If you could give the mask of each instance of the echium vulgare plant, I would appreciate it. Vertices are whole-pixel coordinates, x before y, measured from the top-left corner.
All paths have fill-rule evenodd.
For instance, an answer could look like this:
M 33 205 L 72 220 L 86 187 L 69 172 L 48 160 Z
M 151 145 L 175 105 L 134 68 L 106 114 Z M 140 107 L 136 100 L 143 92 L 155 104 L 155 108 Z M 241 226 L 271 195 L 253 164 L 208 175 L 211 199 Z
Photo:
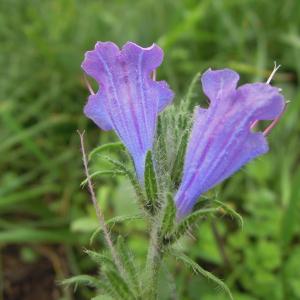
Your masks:
M 193 118 L 188 112 L 190 104 L 188 95 L 180 106 L 171 108 L 159 115 L 172 102 L 174 94 L 165 81 L 156 81 L 156 69 L 163 61 L 163 50 L 154 44 L 146 49 L 128 41 L 120 50 L 113 42 L 97 42 L 94 49 L 86 53 L 82 66 L 83 70 L 99 84 L 99 90 L 95 93 L 87 82 L 91 94 L 84 108 L 84 114 L 103 130 L 113 130 L 122 142 L 101 146 L 94 151 L 116 147 L 127 149 L 129 158 L 132 162 L 132 168 L 122 162 L 107 158 L 113 166 L 112 174 L 127 175 L 136 193 L 137 202 L 141 211 L 139 216 L 147 221 L 149 232 L 149 244 L 148 253 L 143 266 L 138 266 L 133 254 L 122 236 L 114 242 L 94 193 L 83 141 L 83 134 L 80 134 L 84 165 L 89 188 L 101 228 L 97 233 L 103 232 L 109 250 L 102 253 L 87 251 L 88 255 L 101 267 L 99 276 L 80 275 L 65 281 L 70 284 L 82 283 L 95 287 L 99 295 L 106 295 L 112 299 L 159 299 L 158 290 L 158 276 L 165 258 L 171 256 L 220 285 L 232 300 L 232 295 L 224 283 L 199 265 L 175 246 L 176 242 L 204 217 L 215 215 L 221 211 L 241 218 L 234 210 L 218 200 L 202 196 L 203 194 L 230 176 L 247 163 L 268 151 L 266 136 L 277 122 L 285 108 L 285 101 L 279 89 L 269 85 L 276 68 L 266 83 L 255 83 L 245 84 L 238 87 L 239 75 L 231 69 L 213 70 L 209 69 L 201 77 L 203 91 L 209 100 L 209 108 L 195 107 Z M 256 126 L 260 120 L 271 120 L 270 125 L 261 133 Z M 180 299 L 176 292 L 172 299 Z

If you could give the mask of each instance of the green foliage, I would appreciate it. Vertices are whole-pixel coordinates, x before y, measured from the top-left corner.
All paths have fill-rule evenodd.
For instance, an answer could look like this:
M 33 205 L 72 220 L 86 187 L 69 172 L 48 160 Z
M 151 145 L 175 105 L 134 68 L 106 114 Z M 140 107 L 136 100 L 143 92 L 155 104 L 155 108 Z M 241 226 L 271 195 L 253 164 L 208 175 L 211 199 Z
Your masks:
M 124 145 L 120 142 L 117 142 L 113 143 L 109 143 L 102 145 L 99 146 L 92 150 L 89 155 L 89 160 L 91 160 L 95 155 L 99 155 L 102 152 L 116 151 L 125 150 L 125 149 Z
M 129 249 L 125 242 L 124 237 L 120 236 L 119 235 L 117 244 L 118 252 L 119 253 L 124 266 L 129 284 L 129 285 L 134 292 L 135 290 L 138 295 L 141 295 L 141 285 L 139 281 L 139 271 L 136 265 L 135 258 L 132 253 Z
M 146 157 L 145 164 L 144 181 L 146 193 L 148 201 L 147 207 L 153 214 L 156 209 L 158 205 L 158 188 L 156 176 L 153 163 L 152 156 L 152 152 L 148 150 Z
M 177 259 L 181 261 L 186 265 L 191 268 L 194 272 L 202 275 L 208 279 L 211 280 L 223 289 L 228 295 L 231 300 L 233 300 L 233 297 L 229 289 L 225 283 L 211 273 L 205 270 L 198 264 L 186 255 L 180 252 L 173 250 L 170 253 Z
M 119 171 L 113 170 L 100 170 L 102 171 L 97 171 L 91 174 L 90 173 L 90 178 L 92 179 L 97 176 L 102 175 L 109 175 L 113 176 L 120 175 L 125 175 L 125 172 L 120 170 Z M 87 184 L 88 181 L 87 177 L 86 179 L 82 181 L 80 185 L 83 187 Z
M 130 215 L 118 216 L 112 218 L 107 221 L 106 220 L 106 225 L 114 225 L 118 223 L 122 223 L 126 221 L 130 221 L 134 220 L 141 219 L 143 218 L 143 214 L 138 214 L 134 215 Z M 103 229 L 101 228 L 97 228 L 93 233 L 90 239 L 90 243 L 91 245 L 94 241 L 96 237 Z
M 175 228 L 171 234 L 166 238 L 165 243 L 172 243 L 176 241 L 180 238 L 194 225 L 199 222 L 200 218 L 206 217 L 210 214 L 213 214 L 219 211 L 219 208 L 205 208 L 197 210 L 183 218 L 175 227 Z
M 110 163 L 114 165 L 118 173 L 119 172 L 123 172 L 128 178 L 131 184 L 134 189 L 140 205 L 145 208 L 146 212 L 148 209 L 148 204 L 144 194 L 143 190 L 138 181 L 134 172 L 133 172 L 126 167 L 126 165 L 120 162 L 110 158 L 111 157 L 106 157 L 106 158 Z
M 104 273 L 110 284 L 112 289 L 113 289 L 118 296 L 117 300 L 118 299 L 122 300 L 120 299 L 129 300 L 136 299 L 133 293 L 129 288 L 127 284 L 124 280 L 118 273 L 118 272 L 111 270 L 104 270 Z
M 167 197 L 167 201 L 166 206 L 164 209 L 163 216 L 161 224 L 160 235 L 164 238 L 170 234 L 173 229 L 176 217 L 176 208 L 174 200 L 172 195 L 168 193 Z
M 92 287 L 98 288 L 102 288 L 103 287 L 100 282 L 100 281 L 93 277 L 94 276 L 84 275 L 80 275 L 76 276 L 63 280 L 62 284 L 67 285 L 75 285 L 75 287 L 78 285 L 86 285 Z
M 181 138 L 178 148 L 173 166 L 172 173 L 171 171 L 171 176 L 172 182 L 176 185 L 174 186 L 179 186 L 181 179 L 183 169 L 185 153 L 187 145 L 188 139 L 190 132 L 187 130 L 185 130 L 182 135 Z
M 62 256 L 63 263 L 72 274 L 94 273 L 99 265 L 81 255 L 82 247 L 89 245 L 89 236 L 97 225 L 88 194 L 79 187 L 79 183 L 84 179 L 76 129 L 86 129 L 90 149 L 104 144 L 91 153 L 91 173 L 97 176 L 96 193 L 108 221 L 116 215 L 136 215 L 133 196 L 126 177 L 120 176 L 99 176 L 99 171 L 110 170 L 111 166 L 121 174 L 125 173 L 136 191 L 139 206 L 145 207 L 147 202 L 144 192 L 136 183 L 135 177 L 127 161 L 118 166 L 104 161 L 101 155 L 109 153 L 114 161 L 125 161 L 122 147 L 113 134 L 101 131 L 83 116 L 82 109 L 88 95 L 79 65 L 85 51 L 92 48 L 96 40 L 112 40 L 121 45 L 128 40 L 134 40 L 145 47 L 157 41 L 165 50 L 165 59 L 158 73 L 158 79 L 166 79 L 178 96 L 174 101 L 176 105 L 162 114 L 164 121 L 158 123 L 159 154 L 163 158 L 157 168 L 157 184 L 161 184 L 161 169 L 171 175 L 184 128 L 188 132 L 192 106 L 197 105 L 208 106 L 205 98 L 201 93 L 198 73 L 209 67 L 216 68 L 230 67 L 241 73 L 241 82 L 264 81 L 270 73 L 275 59 L 282 67 L 275 77 L 275 85 L 281 87 L 286 98 L 291 101 L 285 115 L 269 137 L 270 152 L 249 165 L 218 188 L 218 198 L 223 200 L 217 215 L 222 218 L 214 218 L 222 243 L 218 243 L 209 222 L 196 223 L 192 232 L 197 240 L 181 237 L 180 246 L 209 271 L 223 277 L 237 300 L 300 299 L 299 285 L 300 237 L 299 177 L 300 95 L 299 91 L 300 63 L 299 55 L 300 1 L 274 1 L 231 0 L 223 1 L 169 0 L 156 2 L 145 0 L 137 1 L 133 6 L 131 1 L 25 0 L 2 0 L 0 4 L 0 36 L 1 40 L 0 71 L 0 171 L 0 236 L 1 250 L 11 245 L 57 245 L 66 250 L 66 257 Z M 168 273 L 175 274 L 174 283 L 178 299 L 226 300 L 227 296 L 217 293 L 210 284 L 170 261 Z M 130 222 L 108 223 L 113 236 L 124 235 L 138 262 L 142 263 L 146 253 L 146 225 L 137 218 Z M 119 299 L 110 282 L 96 279 L 103 284 L 99 289 L 104 294 L 96 299 Z M 92 298 L 97 292 L 85 290 L 81 285 L 77 290 L 76 298 L 83 300 Z M 229 216 L 240 218 L 231 209 L 240 213 L 245 221 L 243 227 L 238 227 Z M 103 248 L 103 239 L 94 239 L 95 247 Z M 225 265 L 220 246 L 222 246 L 230 265 Z M 82 277 L 77 283 L 90 283 L 89 278 Z M 64 292 L 64 299 L 70 299 Z M 57 279 L 61 276 L 56 270 Z

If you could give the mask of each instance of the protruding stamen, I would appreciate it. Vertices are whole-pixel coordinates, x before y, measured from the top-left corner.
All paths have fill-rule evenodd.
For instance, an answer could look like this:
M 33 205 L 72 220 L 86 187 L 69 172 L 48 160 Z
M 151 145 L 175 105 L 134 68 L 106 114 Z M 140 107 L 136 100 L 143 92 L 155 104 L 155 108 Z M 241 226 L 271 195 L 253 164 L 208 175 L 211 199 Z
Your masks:
M 283 110 L 279 116 L 273 120 L 273 122 L 263 131 L 263 135 L 266 136 L 267 136 L 279 121 L 282 116 L 284 113 L 286 109 L 287 105 L 290 102 L 286 102 Z
M 95 95 L 95 93 L 92 88 L 90 84 L 86 75 L 84 73 L 84 80 L 87 87 L 91 95 Z
M 275 74 L 277 71 L 281 66 L 282 65 L 278 65 L 278 67 L 275 60 L 274 64 L 274 68 L 267 81 L 266 80 L 266 84 L 269 84 L 275 75 Z
M 154 70 L 151 75 L 152 80 L 155 81 L 156 81 L 156 70 Z
M 254 121 L 250 127 L 251 130 L 256 127 L 257 123 L 258 125 L 258 120 Z
M 269 133 L 279 120 L 285 110 L 286 106 L 288 102 L 286 102 L 286 104 L 282 113 L 275 119 L 273 121 L 265 130 L 263 133 L 265 136 Z M 275 75 L 277 71 L 281 66 L 281 65 L 276 66 L 278 65 L 277 64 L 275 60 L 273 70 L 268 79 L 266 82 L 266 84 L 270 84 L 271 81 Z M 251 129 L 255 128 L 259 121 L 257 120 L 255 121 L 254 121 L 250 127 L 250 129 Z M 278 89 L 280 93 L 281 90 L 282 89 Z

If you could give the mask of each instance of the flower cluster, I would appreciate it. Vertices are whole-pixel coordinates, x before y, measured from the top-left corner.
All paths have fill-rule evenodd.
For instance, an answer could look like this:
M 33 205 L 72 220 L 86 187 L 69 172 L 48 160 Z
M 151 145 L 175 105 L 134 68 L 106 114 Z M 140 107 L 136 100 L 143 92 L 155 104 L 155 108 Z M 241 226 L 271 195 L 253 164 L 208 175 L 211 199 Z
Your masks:
M 182 218 L 191 212 L 199 197 L 210 189 L 230 176 L 244 165 L 258 156 L 267 152 L 266 132 L 254 132 L 253 127 L 261 120 L 276 120 L 284 110 L 285 103 L 279 89 L 272 86 L 268 83 L 257 83 L 247 84 L 237 87 L 239 75 L 230 69 L 216 70 L 209 69 L 202 76 L 201 80 L 204 93 L 208 97 L 210 104 L 208 108 L 195 107 L 193 126 L 190 134 L 185 156 L 182 180 L 174 196 L 177 212 L 177 218 Z M 98 42 L 93 50 L 86 53 L 82 67 L 87 74 L 95 79 L 99 85 L 99 89 L 96 93 L 92 92 L 84 109 L 85 114 L 97 124 L 102 130 L 114 130 L 128 150 L 134 162 L 138 180 L 143 186 L 146 154 L 149 150 L 153 150 L 157 124 L 158 115 L 167 105 L 171 103 L 174 95 L 165 81 L 156 81 L 151 77 L 163 59 L 163 51 L 155 44 L 148 48 L 143 48 L 131 42 L 126 43 L 121 50 L 112 42 Z

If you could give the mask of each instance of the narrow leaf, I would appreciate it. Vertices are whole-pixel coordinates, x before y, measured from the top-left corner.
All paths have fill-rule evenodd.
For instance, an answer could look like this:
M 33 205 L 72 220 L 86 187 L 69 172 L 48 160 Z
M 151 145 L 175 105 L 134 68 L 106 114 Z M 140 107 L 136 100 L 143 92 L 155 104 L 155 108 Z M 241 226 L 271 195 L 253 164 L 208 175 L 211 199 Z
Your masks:
M 130 215 L 118 216 L 112 218 L 107 221 L 106 222 L 107 225 L 113 225 L 119 223 L 121 223 L 127 221 L 131 221 L 141 219 L 143 219 L 143 214 L 139 213 L 139 214 Z M 102 230 L 101 226 L 100 228 L 99 226 L 93 233 L 90 239 L 90 244 L 92 244 L 93 243 L 95 238 Z
M 118 175 L 122 175 L 126 174 L 122 171 L 114 170 L 104 170 L 100 171 L 97 171 L 91 174 L 90 177 L 92 179 L 97 176 L 102 175 L 110 175 L 114 176 Z M 87 184 L 88 180 L 87 178 L 81 182 L 80 186 L 83 187 Z
M 219 286 L 227 293 L 231 300 L 233 300 L 233 297 L 227 285 L 220 279 L 211 273 L 202 268 L 199 264 L 184 254 L 178 251 L 174 250 L 173 250 L 169 252 L 172 255 L 182 262 L 186 265 L 190 267 L 195 273 L 200 274 L 216 283 Z
M 118 248 L 118 252 L 121 258 L 127 274 L 129 283 L 133 291 L 138 291 L 138 295 L 141 291 L 140 290 L 140 285 L 138 279 L 138 273 L 137 268 L 135 264 L 133 255 L 131 251 L 128 248 L 122 236 L 120 236 L 119 235 L 117 244 Z
M 214 199 L 213 200 L 213 201 L 220 205 L 225 211 L 226 212 L 232 216 L 233 217 L 237 219 L 240 224 L 241 228 L 243 228 L 243 223 L 244 225 L 243 218 L 237 211 L 236 211 L 228 205 L 224 203 L 221 202 L 221 201 Z
M 107 268 L 114 270 L 116 270 L 116 266 L 112 259 L 108 256 L 104 254 L 89 250 L 85 250 L 85 253 L 98 265 L 102 267 L 104 266 Z
M 158 117 L 157 132 L 157 138 L 159 150 L 159 152 L 162 158 L 160 162 L 165 164 L 167 160 L 167 149 L 166 142 L 164 136 L 164 129 L 163 127 L 162 120 L 161 116 Z
M 176 214 L 176 208 L 172 194 L 168 194 L 167 197 L 167 204 L 164 211 L 164 215 L 162 221 L 161 232 L 161 236 L 163 237 L 169 234 L 172 230 L 175 222 Z
M 182 136 L 179 144 L 176 156 L 176 158 L 173 165 L 171 175 L 172 182 L 177 186 L 179 185 L 181 180 L 184 162 L 185 153 L 187 145 L 189 135 L 189 131 L 187 130 L 186 129 Z
M 91 160 L 95 154 L 98 154 L 105 151 L 120 150 L 126 149 L 125 148 L 123 144 L 124 143 L 118 142 L 114 142 L 116 143 L 108 143 L 100 146 L 96 148 L 91 151 L 88 157 L 89 160 Z
M 103 284 L 96 278 L 92 276 L 88 275 L 79 275 L 63 280 L 62 283 L 64 285 L 75 285 L 75 289 L 77 285 L 82 285 L 97 288 L 103 288 Z
M 136 178 L 135 174 L 128 169 L 124 164 L 118 161 L 114 160 L 109 157 L 106 157 L 106 159 L 116 167 L 117 167 L 118 171 L 121 171 L 125 173 L 133 187 L 138 198 L 139 203 L 143 206 L 142 207 L 146 209 L 147 207 L 147 202 L 145 196 L 141 187 L 139 183 Z
M 120 296 L 120 299 L 127 300 L 131 300 L 135 299 L 135 296 L 134 295 L 127 284 L 123 279 L 117 272 L 113 271 L 104 270 L 106 276 L 115 292 Z
M 152 212 L 153 211 L 157 205 L 158 194 L 158 190 L 156 176 L 153 164 L 152 156 L 152 152 L 148 150 L 146 157 L 145 166 L 144 181 L 146 193 L 147 194 L 148 204 Z
M 205 209 L 200 209 L 192 213 L 183 219 L 177 226 L 174 232 L 169 238 L 165 240 L 165 243 L 173 243 L 186 233 L 189 228 L 193 225 L 202 217 L 209 215 L 209 214 L 218 212 L 220 208 L 203 208 Z

